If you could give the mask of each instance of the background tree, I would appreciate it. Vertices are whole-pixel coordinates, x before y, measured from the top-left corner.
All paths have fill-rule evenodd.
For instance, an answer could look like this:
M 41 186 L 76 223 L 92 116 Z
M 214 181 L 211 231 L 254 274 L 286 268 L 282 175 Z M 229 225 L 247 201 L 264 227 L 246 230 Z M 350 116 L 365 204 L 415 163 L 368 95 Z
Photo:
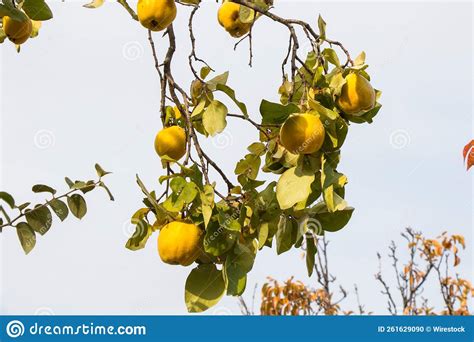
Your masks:
M 393 240 L 390 245 L 388 254 L 395 277 L 392 282 L 382 271 L 383 267 L 382 256 L 377 253 L 380 263 L 379 271 L 375 274 L 375 278 L 381 285 L 382 289 L 381 293 L 387 298 L 387 311 L 393 315 L 472 315 L 469 304 L 474 296 L 474 288 L 469 280 L 459 275 L 456 271 L 456 267 L 461 263 L 460 250 L 465 248 L 464 237 L 459 235 L 450 235 L 445 232 L 433 239 L 428 238 L 408 227 L 401 235 L 405 241 L 408 254 L 408 258 L 405 262 L 401 262 L 398 255 L 398 246 Z M 282 284 L 275 280 L 271 279 L 263 285 L 261 291 L 262 299 L 260 311 L 261 315 L 310 315 L 323 314 L 327 315 L 342 314 L 370 314 L 360 302 L 358 287 L 354 285 L 354 293 L 358 304 L 356 309 L 350 309 L 342 310 L 340 304 L 348 295 L 347 291 L 340 287 L 341 299 L 333 300 L 334 294 L 328 284 L 335 282 L 336 278 L 330 275 L 327 256 L 327 241 L 323 240 L 318 244 L 322 247 L 318 255 L 323 255 L 320 262 L 314 266 L 318 276 L 318 285 L 315 289 L 291 278 Z M 426 298 L 423 294 L 426 287 L 439 287 L 439 294 L 444 307 L 437 309 L 430 304 L 439 298 Z

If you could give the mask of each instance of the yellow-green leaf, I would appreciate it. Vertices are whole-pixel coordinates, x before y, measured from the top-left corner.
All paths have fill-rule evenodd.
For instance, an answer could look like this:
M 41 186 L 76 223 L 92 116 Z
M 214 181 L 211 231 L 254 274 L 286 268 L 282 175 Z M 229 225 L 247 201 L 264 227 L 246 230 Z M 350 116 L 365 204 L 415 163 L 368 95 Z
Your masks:
M 218 270 L 214 264 L 202 264 L 191 271 L 186 281 L 185 288 L 185 302 L 189 313 L 190 312 L 202 312 L 217 304 L 224 294 L 226 289 L 224 279 L 221 271 Z
M 211 103 L 204 112 L 202 120 L 204 128 L 209 135 L 214 136 L 219 133 L 223 131 L 227 125 L 226 118 L 228 111 L 227 107 L 219 101 L 215 100 L 211 102 Z
M 297 203 L 307 199 L 311 192 L 311 183 L 314 181 L 315 177 L 314 173 L 307 172 L 298 167 L 292 167 L 283 173 L 278 182 L 276 188 L 276 196 L 281 209 L 288 209 Z

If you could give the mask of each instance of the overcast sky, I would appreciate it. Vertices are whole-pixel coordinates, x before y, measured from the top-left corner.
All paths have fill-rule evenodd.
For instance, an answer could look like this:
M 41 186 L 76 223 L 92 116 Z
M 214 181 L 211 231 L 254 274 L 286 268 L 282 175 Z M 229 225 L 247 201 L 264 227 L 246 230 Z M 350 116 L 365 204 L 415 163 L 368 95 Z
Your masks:
M 31 185 L 42 182 L 64 190 L 63 176 L 79 179 L 95 177 L 93 166 L 96 161 L 115 173 L 106 179 L 117 199 L 112 204 L 101 190 L 88 194 L 89 213 L 81 222 L 71 217 L 61 225 L 56 223 L 46 236 L 38 238 L 36 249 L 28 256 L 24 255 L 13 230 L 7 228 L 1 235 L 1 314 L 185 314 L 184 282 L 191 268 L 175 267 L 161 263 L 156 250 L 156 235 L 144 250 L 132 252 L 123 247 L 132 230 L 128 222 L 130 216 L 140 205 L 142 196 L 133 178 L 137 172 L 148 186 L 158 188 L 157 178 L 163 173 L 153 147 L 153 139 L 159 128 L 159 86 L 144 28 L 132 20 L 117 3 L 108 3 L 98 10 L 83 9 L 80 2 L 55 2 L 51 5 L 56 18 L 44 24 L 39 37 L 26 43 L 18 55 L 11 44 L 1 45 L 1 149 L 0 188 L 15 194 L 19 201 L 31 200 Z M 328 24 L 328 37 L 344 42 L 354 56 L 365 50 L 373 85 L 383 91 L 383 107 L 372 125 L 352 125 L 342 153 L 340 168 L 349 178 L 346 200 L 357 209 L 346 229 L 328 236 L 331 241 L 330 265 L 340 284 L 351 290 L 354 283 L 358 284 L 362 301 L 369 310 L 384 314 L 386 305 L 373 275 L 377 270 L 376 251 L 386 254 L 390 239 L 400 241 L 399 234 L 407 225 L 435 237 L 444 230 L 465 235 L 468 245 L 459 270 L 467 277 L 472 276 L 472 212 L 472 173 L 466 173 L 461 156 L 462 147 L 472 136 L 472 3 L 409 3 L 276 1 L 275 12 L 285 16 L 302 18 L 315 25 L 319 12 Z M 220 72 L 230 70 L 230 82 L 240 98 L 246 102 L 253 118 L 259 120 L 258 107 L 263 98 L 276 101 L 280 78 L 280 63 L 286 52 L 288 36 L 286 29 L 264 18 L 258 21 L 254 30 L 254 68 L 247 67 L 248 51 L 244 42 L 234 53 L 232 40 L 216 22 L 217 3 L 210 1 L 204 3 L 196 18 L 198 53 Z M 262 285 L 268 275 L 282 281 L 293 276 L 315 286 L 315 279 L 308 279 L 300 249 L 277 257 L 274 250 L 266 249 L 259 253 L 244 296 L 250 304 L 255 284 Z M 222 138 L 202 144 L 229 175 L 246 146 L 257 138 L 255 131 L 245 123 L 230 121 Z M 189 9 L 178 6 L 179 13 L 175 22 L 178 50 L 173 66 L 176 78 L 182 84 L 189 84 L 191 78 L 186 59 L 188 53 L 187 20 Z M 239 314 L 237 299 L 227 297 L 209 313 Z M 165 41 L 155 34 L 158 51 L 166 50 Z M 343 308 L 355 309 L 352 296 Z M 425 295 L 439 292 L 433 286 Z

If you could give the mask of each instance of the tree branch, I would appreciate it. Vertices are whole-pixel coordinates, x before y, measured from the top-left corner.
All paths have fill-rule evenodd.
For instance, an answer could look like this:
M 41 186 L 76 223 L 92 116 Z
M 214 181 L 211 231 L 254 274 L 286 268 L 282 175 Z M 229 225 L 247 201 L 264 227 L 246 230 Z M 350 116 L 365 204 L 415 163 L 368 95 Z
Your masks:
M 138 17 L 134 10 L 132 9 L 126 0 L 117 0 L 117 2 L 125 8 L 125 9 L 131 16 L 134 20 L 138 21 Z

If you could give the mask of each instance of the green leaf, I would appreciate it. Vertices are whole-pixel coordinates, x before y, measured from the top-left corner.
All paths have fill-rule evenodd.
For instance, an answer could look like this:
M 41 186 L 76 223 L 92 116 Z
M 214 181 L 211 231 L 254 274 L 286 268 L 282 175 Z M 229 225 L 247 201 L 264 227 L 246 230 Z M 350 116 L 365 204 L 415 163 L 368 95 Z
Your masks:
M 226 72 L 217 76 L 216 76 L 207 82 L 208 87 L 211 91 L 215 91 L 217 87 L 217 85 L 221 84 L 225 85 L 227 82 L 229 74 L 230 73 Z
M 77 194 L 74 194 L 66 199 L 70 210 L 73 215 L 79 219 L 81 219 L 86 215 L 87 211 L 87 207 L 86 203 L 84 199 L 81 195 Z
M 100 187 L 104 188 L 108 195 L 110 200 L 113 201 L 115 200 L 113 195 L 110 190 L 105 184 L 104 182 L 100 181 L 98 185 Z
M 224 279 L 221 271 L 218 270 L 214 264 L 203 264 L 193 269 L 186 280 L 185 289 L 185 302 L 189 313 L 190 312 L 202 312 L 217 304 L 224 294 L 226 289 Z
M 266 100 L 262 100 L 260 107 L 260 112 L 262 116 L 262 124 L 281 124 L 287 119 L 290 114 L 296 113 L 300 111 L 299 107 L 295 104 L 291 103 L 287 105 L 282 105 L 278 103 L 273 103 Z
M 126 244 L 126 248 L 130 250 L 135 251 L 144 248 L 147 242 L 153 231 L 151 227 L 144 219 L 140 219 L 136 225 L 135 231 Z
M 32 202 L 28 202 L 21 204 L 16 207 L 21 211 L 22 211 L 28 207 L 31 203 Z
M 15 201 L 13 197 L 13 196 L 6 192 L 2 192 L 4 191 L 0 192 L 0 199 L 4 201 L 13 209 L 15 208 Z
M 199 103 L 193 110 L 191 114 L 191 118 L 195 118 L 193 117 L 200 115 L 202 113 L 206 106 L 206 100 L 204 99 L 199 102 Z
M 64 202 L 60 200 L 55 198 L 48 202 L 49 206 L 53 209 L 53 211 L 58 217 L 61 221 L 64 221 L 67 217 L 69 213 L 69 210 L 67 206 Z
M 95 165 L 95 169 L 98 176 L 101 177 L 105 176 L 106 175 L 111 174 L 111 172 L 108 172 L 103 169 L 97 162 Z
M 214 193 L 214 189 L 211 185 L 207 184 L 204 187 L 203 191 L 200 192 L 200 196 L 202 204 L 202 212 L 204 220 L 204 224 L 206 229 L 211 218 L 214 206 L 214 199 L 215 195 Z
M 41 193 L 46 192 L 50 193 L 54 195 L 57 191 L 51 187 L 46 185 L 41 184 L 37 184 L 32 187 L 32 191 L 36 193 Z
M 285 216 L 283 214 L 280 218 L 278 225 L 278 229 L 276 233 L 277 253 L 279 255 L 287 251 L 292 247 L 295 242 L 297 230 L 293 225 L 293 221 Z
M 255 180 L 258 174 L 261 163 L 261 159 L 260 157 L 253 154 L 248 154 L 236 164 L 236 167 L 234 171 L 236 175 L 244 175 L 250 179 Z
M 276 186 L 276 196 L 281 209 L 288 209 L 297 203 L 307 199 L 311 192 L 311 185 L 315 178 L 315 174 L 302 169 L 299 167 L 294 167 L 289 169 L 282 174 Z
M 312 274 L 314 270 L 315 260 L 315 256 L 317 252 L 317 248 L 316 245 L 315 240 L 312 236 L 310 237 L 306 236 L 306 264 L 309 278 Z
M 202 67 L 200 71 L 200 75 L 201 79 L 203 79 L 204 80 L 209 74 L 211 72 L 211 68 L 207 66 L 203 66 L 205 67 Z
M 260 156 L 264 155 L 266 151 L 266 145 L 260 142 L 255 142 L 248 146 L 248 151 L 255 155 L 260 157 Z
M 310 99 L 308 102 L 311 109 L 312 109 L 318 113 L 321 117 L 321 121 L 325 124 L 325 119 L 331 120 L 335 120 L 339 117 L 338 113 L 327 108 L 320 104 L 318 101 Z
M 137 173 L 136 177 L 136 181 L 139 186 L 141 190 L 146 196 L 148 200 L 153 207 L 156 211 L 157 213 L 163 210 L 156 200 L 156 198 L 152 196 L 143 183 Z
M 74 186 L 74 182 L 71 181 L 73 180 L 69 179 L 71 178 L 65 177 L 65 181 L 70 188 L 72 188 Z
M 198 193 L 198 189 L 196 185 L 192 182 L 187 182 L 181 177 L 177 177 L 170 182 L 170 186 L 173 191 L 173 194 L 167 198 L 163 205 L 165 209 L 171 212 L 181 212 L 185 205 L 192 203 Z
M 256 15 L 254 10 L 248 7 L 244 6 L 240 6 L 239 13 L 239 20 L 243 23 L 253 23 L 256 19 Z
M 322 160 L 322 164 L 321 183 L 325 202 L 329 211 L 332 212 L 339 210 L 342 210 L 347 207 L 347 203 L 335 190 L 343 189 L 347 181 L 347 177 L 344 175 L 336 171 L 328 160 L 324 156 Z
M 347 115 L 347 119 L 352 122 L 357 123 L 363 123 L 368 122 L 366 123 L 371 123 L 373 122 L 373 118 L 377 115 L 380 110 L 382 106 L 380 103 L 376 103 L 375 107 L 373 109 L 358 116 L 351 115 Z M 380 93 L 377 90 L 376 93 Z
M 227 95 L 231 98 L 238 107 L 241 110 L 245 117 L 248 117 L 248 114 L 247 109 L 245 104 L 236 99 L 235 91 L 231 88 L 228 86 L 224 84 L 219 84 L 216 86 L 216 90 L 224 92 Z
M 270 223 L 268 222 L 262 222 L 258 227 L 258 237 L 257 235 L 258 243 L 258 248 L 261 249 L 265 246 L 266 243 L 269 236 L 270 226 L 269 228 Z
M 202 2 L 201 1 L 201 0 L 181 0 L 180 3 L 192 5 L 197 5 Z
M 46 234 L 50 228 L 52 224 L 52 216 L 50 210 L 45 206 L 38 205 L 34 208 L 26 213 L 25 215 L 27 222 L 32 229 L 36 232 L 42 235 Z
M 320 37 L 323 41 L 326 37 L 326 23 L 321 16 L 320 14 L 318 17 L 318 26 L 320 34 Z
M 44 0 L 25 0 L 23 4 L 22 8 L 26 13 L 30 19 L 38 21 L 45 21 L 54 17 L 49 7 Z
M 240 232 L 228 229 L 221 225 L 216 221 L 210 221 L 207 227 L 203 242 L 203 245 L 206 253 L 215 256 L 220 256 L 230 250 L 238 239 Z
M 90 180 L 91 181 L 84 182 L 80 181 L 76 181 L 75 185 L 73 187 L 74 189 L 78 189 L 84 194 L 85 194 L 95 189 L 95 185 L 96 186 L 94 181 Z
M 338 72 L 331 77 L 329 82 L 329 86 L 332 91 L 333 96 L 339 96 L 342 90 L 342 88 L 347 81 L 346 80 L 343 76 L 342 72 Z
M 0 17 L 7 16 L 15 20 L 19 21 L 23 21 L 27 19 L 27 16 L 21 11 L 15 7 L 13 5 L 11 1 L 4 1 L 4 4 L 0 4 Z
M 227 125 L 226 118 L 228 111 L 227 107 L 219 101 L 215 100 L 211 102 L 211 103 L 204 112 L 202 120 L 203 125 L 207 133 L 213 136 L 223 131 Z
M 350 207 L 346 207 L 345 209 L 333 212 L 333 213 L 330 212 L 325 208 L 320 209 L 317 213 L 311 215 L 312 218 L 318 220 L 322 227 L 324 231 L 334 232 L 338 231 L 345 227 L 349 222 L 354 211 L 354 208 Z
M 330 63 L 338 67 L 340 66 L 340 62 L 338 57 L 337 54 L 334 49 L 328 48 L 327 48 L 323 50 L 322 55 L 326 61 L 327 60 Z
M 244 292 L 247 278 L 247 274 L 252 269 L 255 258 L 255 251 L 253 251 L 251 247 L 237 242 L 232 252 L 227 255 L 224 267 L 224 273 L 227 285 L 227 295 L 238 296 Z
M 354 61 L 354 65 L 357 66 L 364 65 L 365 63 L 366 58 L 366 54 L 363 50 L 355 59 Z
M 35 247 L 36 241 L 36 236 L 34 231 L 27 223 L 23 222 L 16 224 L 18 238 L 25 253 L 25 254 L 29 254 L 34 247 Z

